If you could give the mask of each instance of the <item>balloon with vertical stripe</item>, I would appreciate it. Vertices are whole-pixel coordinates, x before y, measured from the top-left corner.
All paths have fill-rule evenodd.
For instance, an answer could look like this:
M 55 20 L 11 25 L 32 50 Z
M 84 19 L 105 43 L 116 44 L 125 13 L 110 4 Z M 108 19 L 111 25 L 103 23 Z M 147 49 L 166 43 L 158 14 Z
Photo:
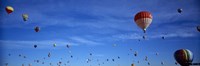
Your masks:
M 175 59 L 180 65 L 185 66 L 189 66 L 190 62 L 191 64 L 193 60 L 193 55 L 191 51 L 187 49 L 179 49 L 181 50 L 177 50 L 174 54 L 174 57 Z

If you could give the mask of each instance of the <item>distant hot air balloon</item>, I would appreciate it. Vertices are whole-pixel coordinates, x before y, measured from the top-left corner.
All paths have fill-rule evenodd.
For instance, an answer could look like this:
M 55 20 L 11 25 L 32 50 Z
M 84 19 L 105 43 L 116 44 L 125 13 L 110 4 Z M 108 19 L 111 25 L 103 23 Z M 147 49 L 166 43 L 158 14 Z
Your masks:
M 19 57 L 21 57 L 21 54 L 19 54 Z
M 165 38 L 163 35 L 162 37 L 163 41 Z
M 49 57 L 51 57 L 51 53 L 49 51 L 48 56 Z
M 90 56 L 92 56 L 92 53 L 90 53 Z
M 66 47 L 69 48 L 71 47 L 67 44 Z
M 162 60 L 161 65 L 164 65 L 164 62 Z
M 148 65 L 150 65 L 150 62 L 148 62 Z
M 26 21 L 28 20 L 28 14 L 22 14 L 23 20 Z
M 191 62 L 192 64 L 193 59 L 193 55 L 191 51 L 187 49 L 179 49 L 181 50 L 177 50 L 174 54 L 174 57 L 175 59 L 180 65 L 185 66 L 189 66 L 190 64 Z
M 114 61 L 114 59 L 111 60 Z
M 131 66 L 136 66 L 133 64 L 131 64 Z
M 29 64 L 29 66 L 32 66 L 32 64 Z
M 24 66 L 24 64 L 21 65 Z
M 145 34 L 146 32 L 147 27 L 148 28 L 152 21 L 152 17 L 153 18 L 150 12 L 146 11 L 142 11 L 138 13 L 137 13 L 134 18 L 135 23 L 144 31 Z
M 157 55 L 160 53 L 156 52 L 156 56 Z
M 119 59 L 120 59 L 119 55 L 118 58 Z
M 8 14 L 12 13 L 14 11 L 13 7 L 9 6 L 8 5 L 5 9 Z
M 180 8 L 176 10 L 179 12 L 177 13 L 182 13 L 183 10 Z
M 200 24 L 198 27 L 197 25 L 197 29 L 200 33 Z
M 40 30 L 40 29 L 37 25 L 34 30 L 36 31 L 34 32 L 39 32 Z
M 7 55 L 11 56 L 11 54 L 9 54 Z
M 137 56 L 138 53 L 135 51 L 134 56 Z
M 37 45 L 34 45 L 34 48 L 37 48 Z
M 53 47 L 56 47 L 56 44 L 53 44 Z
M 148 57 L 146 55 L 145 57 L 145 61 L 148 61 Z
M 109 61 L 109 59 L 106 60 Z

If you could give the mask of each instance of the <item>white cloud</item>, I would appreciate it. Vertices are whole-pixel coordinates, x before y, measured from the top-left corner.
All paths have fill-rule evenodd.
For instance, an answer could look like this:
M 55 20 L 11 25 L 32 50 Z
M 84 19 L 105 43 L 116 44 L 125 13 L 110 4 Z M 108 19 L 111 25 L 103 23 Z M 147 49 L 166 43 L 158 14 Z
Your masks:
M 104 45 L 101 43 L 90 40 L 79 37 L 71 37 L 70 39 L 73 41 L 75 41 L 75 43 L 87 45 L 93 45 L 91 46 L 100 45 Z

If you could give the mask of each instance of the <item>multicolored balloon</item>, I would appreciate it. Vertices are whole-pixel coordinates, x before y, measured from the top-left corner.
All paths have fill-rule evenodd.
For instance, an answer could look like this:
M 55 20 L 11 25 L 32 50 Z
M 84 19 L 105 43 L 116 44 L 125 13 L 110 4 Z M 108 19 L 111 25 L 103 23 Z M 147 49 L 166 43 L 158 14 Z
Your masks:
M 152 22 L 152 18 L 153 18 L 150 12 L 146 11 L 142 11 L 138 13 L 137 13 L 134 18 L 135 23 L 144 31 L 145 34 L 146 32 L 146 30 Z
M 190 62 L 191 64 L 193 60 L 193 55 L 191 51 L 187 49 L 179 49 L 181 50 L 177 50 L 174 54 L 174 57 L 175 59 L 180 65 L 185 66 L 189 66 Z

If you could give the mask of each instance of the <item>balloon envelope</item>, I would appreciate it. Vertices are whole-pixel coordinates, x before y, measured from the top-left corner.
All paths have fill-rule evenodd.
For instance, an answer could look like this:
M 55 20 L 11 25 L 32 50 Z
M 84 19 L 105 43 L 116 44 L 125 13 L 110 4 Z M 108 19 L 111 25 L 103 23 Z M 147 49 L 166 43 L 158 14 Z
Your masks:
M 23 20 L 26 21 L 28 20 L 28 14 L 22 14 Z
M 34 30 L 36 31 L 34 32 L 39 32 L 40 30 L 41 29 L 37 26 L 37 28 L 36 26 Z
M 13 7 L 9 6 L 8 5 L 5 9 L 8 14 L 12 13 L 14 11 Z
M 150 12 L 146 11 L 142 11 L 138 13 L 137 13 L 134 18 L 135 23 L 144 31 L 145 34 L 147 28 L 148 28 L 152 21 L 152 17 L 153 18 Z
M 197 26 L 197 29 L 200 33 L 200 26 Z
M 187 49 L 179 49 L 181 50 L 177 50 L 174 54 L 174 57 L 175 59 L 180 65 L 185 66 L 189 66 L 189 63 L 192 63 L 193 59 L 193 55 L 191 51 Z
M 182 13 L 182 9 L 180 8 L 176 10 L 180 13 Z

